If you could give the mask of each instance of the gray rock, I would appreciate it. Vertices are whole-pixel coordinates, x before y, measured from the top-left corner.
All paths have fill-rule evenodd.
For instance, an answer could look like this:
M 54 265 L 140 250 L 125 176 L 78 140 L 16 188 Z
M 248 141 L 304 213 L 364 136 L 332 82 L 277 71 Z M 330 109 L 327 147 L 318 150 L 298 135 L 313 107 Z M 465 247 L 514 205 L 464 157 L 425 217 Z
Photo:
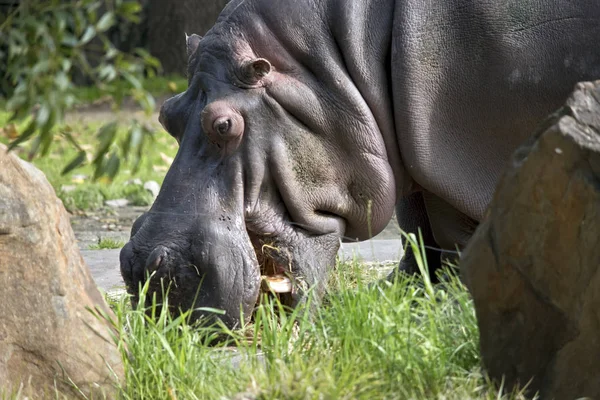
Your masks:
M 461 264 L 462 275 L 473 296 L 480 330 L 480 344 L 483 361 L 490 376 L 498 381 L 505 378 L 505 389 L 517 384 L 524 386 L 531 380 L 529 393 L 539 391 L 542 399 L 600 398 L 600 192 L 600 81 L 578 85 L 563 110 L 552 116 L 529 142 L 516 151 L 512 163 L 500 182 L 485 219 L 463 253 Z
M 0 375 L 1 389 L 9 393 L 23 385 L 22 395 L 32 398 L 55 398 L 55 389 L 70 397 L 79 397 L 67 380 L 74 382 L 85 395 L 95 398 L 112 397 L 116 394 L 114 379 L 124 377 L 120 354 L 111 337 L 111 326 L 92 315 L 86 308 L 97 309 L 114 317 L 94 283 L 77 247 L 67 212 L 43 174 L 30 164 L 19 159 L 0 144 Z
M 152 181 L 149 181 L 145 182 L 143 188 L 151 193 L 155 199 L 158 195 L 160 191 L 160 186 L 157 182 L 150 180 Z
M 61 186 L 60 190 L 65 193 L 67 193 L 75 191 L 77 187 L 76 185 L 61 185 Z
M 142 180 L 138 178 L 134 178 L 134 179 L 129 180 L 125 182 L 125 185 L 136 185 L 141 186 L 143 184 Z
M 118 208 L 127 206 L 129 204 L 129 200 L 125 199 L 114 199 L 112 200 L 107 200 L 105 201 L 105 205 L 110 206 L 108 207 Z

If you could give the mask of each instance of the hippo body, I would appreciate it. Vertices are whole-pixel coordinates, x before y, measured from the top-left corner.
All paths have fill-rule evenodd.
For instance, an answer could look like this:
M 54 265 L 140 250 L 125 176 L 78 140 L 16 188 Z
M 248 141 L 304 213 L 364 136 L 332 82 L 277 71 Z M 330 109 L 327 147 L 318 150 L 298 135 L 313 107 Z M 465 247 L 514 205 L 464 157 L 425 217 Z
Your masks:
M 171 284 L 170 304 L 184 309 L 210 307 L 226 310 L 221 319 L 231 327 L 248 318 L 256 302 L 265 262 L 294 281 L 292 304 L 302 301 L 308 287 L 320 294 L 341 240 L 368 239 L 384 229 L 396 208 L 400 228 L 414 233 L 420 226 L 427 245 L 451 251 L 464 246 L 482 217 L 509 156 L 549 113 L 561 106 L 576 82 L 600 77 L 600 2 L 557 0 L 449 0 L 298 0 L 292 1 L 232 0 L 204 38 L 194 35 L 187 38 L 189 88 L 163 104 L 160 121 L 181 145 L 152 209 L 135 222 L 130 241 L 121 252 L 121 271 L 128 288 L 135 295 L 139 283 L 152 273 L 151 288 L 159 290 L 161 278 Z M 414 261 L 409 251 L 401 261 L 400 270 L 414 271 Z M 427 255 L 432 264 L 440 260 L 440 253 Z M 195 310 L 194 317 L 208 316 L 201 310 Z

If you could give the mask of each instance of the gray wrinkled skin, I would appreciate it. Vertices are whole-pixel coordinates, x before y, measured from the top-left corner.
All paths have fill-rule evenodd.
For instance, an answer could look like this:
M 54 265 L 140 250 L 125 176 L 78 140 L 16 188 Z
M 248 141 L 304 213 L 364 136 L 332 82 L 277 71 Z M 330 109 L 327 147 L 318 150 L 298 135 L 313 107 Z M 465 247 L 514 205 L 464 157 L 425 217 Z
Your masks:
M 181 146 L 153 208 L 135 223 L 131 240 L 121 252 L 121 270 L 130 292 L 135 292 L 147 273 L 154 273 L 150 289 L 160 291 L 160 277 L 171 284 L 170 302 L 175 308 L 212 307 L 226 310 L 221 319 L 231 327 L 250 316 L 258 295 L 260 274 L 257 253 L 263 243 L 271 245 L 271 255 L 280 269 L 290 273 L 298 285 L 293 302 L 301 301 L 307 287 L 321 293 L 341 240 L 349 238 L 367 239 L 384 229 L 396 207 L 401 228 L 413 232 L 421 225 L 427 244 L 450 251 L 464 246 L 484 213 L 502 169 L 513 151 L 550 112 L 562 104 L 576 82 L 600 77 L 600 2 L 593 0 L 573 1 L 495 0 L 297 0 L 293 1 L 235 0 L 227 5 L 213 29 L 203 38 L 194 35 L 187 39 L 189 58 L 189 89 L 163 104 L 160 121 Z M 409 252 L 399 267 L 404 271 L 414 271 L 414 260 Z M 432 252 L 428 259 L 433 265 L 441 254 Z M 195 318 L 210 315 L 197 309 Z

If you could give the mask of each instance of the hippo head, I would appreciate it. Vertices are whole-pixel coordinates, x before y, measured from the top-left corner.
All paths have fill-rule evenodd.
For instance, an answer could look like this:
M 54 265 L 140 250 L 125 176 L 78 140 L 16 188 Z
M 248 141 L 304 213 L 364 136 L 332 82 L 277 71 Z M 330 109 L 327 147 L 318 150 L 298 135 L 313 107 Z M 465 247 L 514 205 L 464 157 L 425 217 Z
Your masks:
M 379 121 L 375 114 L 385 115 L 386 101 L 363 95 L 334 40 L 321 45 L 331 47 L 328 52 L 311 47 L 298 38 L 293 27 L 282 21 L 259 19 L 257 7 L 240 12 L 231 3 L 205 38 L 194 35 L 187 38 L 188 56 L 188 90 L 164 102 L 160 114 L 160 122 L 179 144 L 179 150 L 151 209 L 135 222 L 130 240 L 121 251 L 121 272 L 131 294 L 136 295 L 140 284 L 151 276 L 149 286 L 160 297 L 161 290 L 169 286 L 169 303 L 173 310 L 193 310 L 192 319 L 212 318 L 211 308 L 225 311 L 219 318 L 231 328 L 250 317 L 259 295 L 262 275 L 286 275 L 292 280 L 291 305 L 297 305 L 311 288 L 319 295 L 344 237 L 365 239 L 381 231 L 391 217 L 396 198 L 396 183 L 381 127 L 390 127 L 390 122 Z M 385 76 L 385 66 L 372 65 L 372 74 Z

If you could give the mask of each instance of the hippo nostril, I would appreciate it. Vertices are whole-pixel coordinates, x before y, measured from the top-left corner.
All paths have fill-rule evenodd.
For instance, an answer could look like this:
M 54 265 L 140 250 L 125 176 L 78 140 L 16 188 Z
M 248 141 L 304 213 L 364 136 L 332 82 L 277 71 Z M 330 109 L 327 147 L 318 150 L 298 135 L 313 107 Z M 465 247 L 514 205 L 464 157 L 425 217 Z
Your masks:
M 217 119 L 214 123 L 214 129 L 218 134 L 223 136 L 228 134 L 229 133 L 231 129 L 232 123 L 231 119 L 226 117 L 225 117 Z
M 147 259 L 146 264 L 146 270 L 150 273 L 158 270 L 166 261 L 168 254 L 168 249 L 164 246 L 157 246 L 150 254 Z

